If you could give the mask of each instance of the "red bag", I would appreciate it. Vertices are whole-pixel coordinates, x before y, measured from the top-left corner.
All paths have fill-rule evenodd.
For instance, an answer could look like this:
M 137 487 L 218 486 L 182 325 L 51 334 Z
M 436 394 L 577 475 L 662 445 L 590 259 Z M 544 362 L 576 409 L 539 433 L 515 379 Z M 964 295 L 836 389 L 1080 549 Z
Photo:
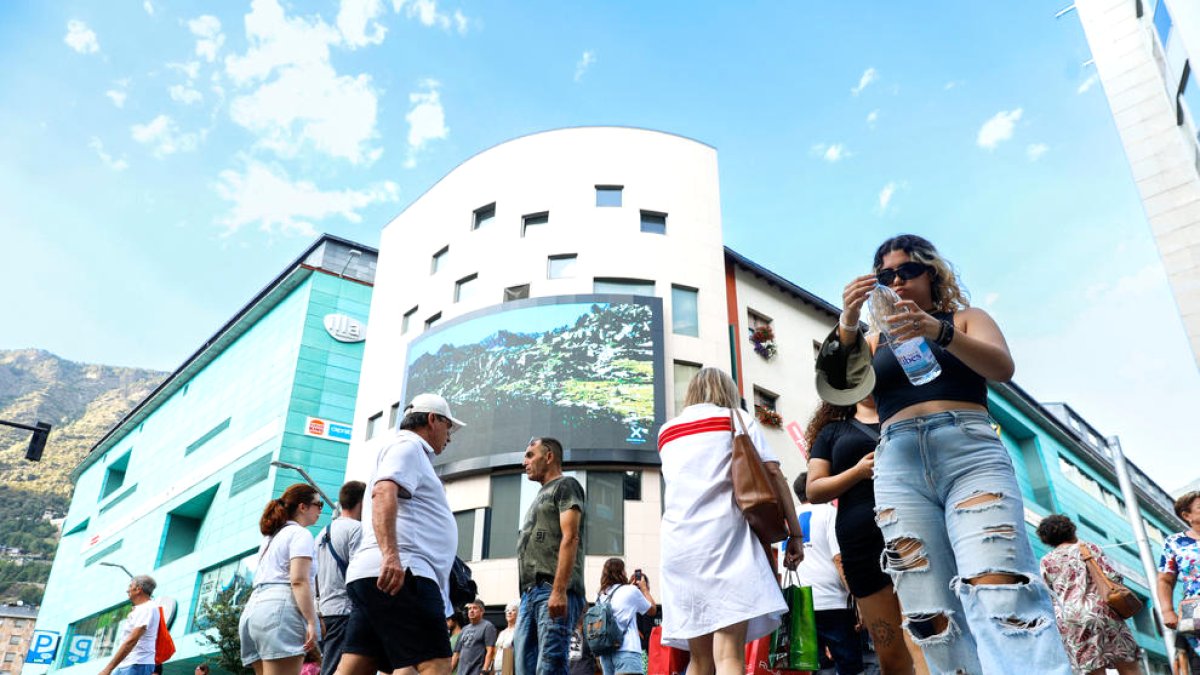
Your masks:
M 661 645 L 661 626 L 655 626 L 652 630 L 650 636 L 649 653 L 647 675 L 685 675 L 690 658 L 690 653 L 684 650 L 669 647 Z
M 155 664 L 163 664 L 175 654 L 176 650 L 175 644 L 169 632 L 163 609 L 161 606 L 157 608 L 160 616 L 160 622 L 156 636 L 155 649 Z
M 745 675 L 810 675 L 810 671 L 799 671 L 780 668 L 772 669 L 769 663 L 769 658 L 771 651 L 771 635 L 768 635 L 746 644 Z

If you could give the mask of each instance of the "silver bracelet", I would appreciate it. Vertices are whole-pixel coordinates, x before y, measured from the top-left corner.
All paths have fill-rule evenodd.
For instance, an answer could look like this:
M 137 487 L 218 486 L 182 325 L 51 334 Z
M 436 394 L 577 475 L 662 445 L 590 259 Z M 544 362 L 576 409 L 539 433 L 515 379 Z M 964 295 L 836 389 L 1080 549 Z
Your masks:
M 850 332 L 854 332 L 858 330 L 858 324 L 848 325 L 844 323 L 842 317 L 839 315 L 838 323 L 840 328 Z

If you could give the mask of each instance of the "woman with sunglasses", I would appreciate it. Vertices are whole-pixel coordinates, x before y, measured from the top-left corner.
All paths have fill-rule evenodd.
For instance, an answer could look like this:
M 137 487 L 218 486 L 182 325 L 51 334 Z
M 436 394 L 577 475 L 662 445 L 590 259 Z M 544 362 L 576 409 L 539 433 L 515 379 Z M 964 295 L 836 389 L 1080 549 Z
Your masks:
M 887 239 L 875 252 L 872 274 L 856 278 L 845 287 L 838 339 L 849 347 L 864 338 L 871 349 L 876 382 L 873 391 L 883 432 L 875 456 L 875 514 L 886 544 L 881 564 L 893 580 L 906 619 L 905 626 L 926 657 L 931 673 L 1007 673 L 1019 667 L 1027 672 L 1068 674 L 1072 672 L 1055 623 L 1052 603 L 1025 531 L 1023 502 L 1009 455 L 991 424 L 987 406 L 987 381 L 1010 381 L 1015 367 L 999 325 L 983 310 L 970 307 L 954 271 L 928 240 L 912 234 Z M 877 325 L 869 337 L 861 338 L 858 324 L 864 302 L 876 283 L 889 286 L 900 296 L 899 313 L 885 318 L 888 330 L 897 342 L 923 336 L 943 368 L 939 377 L 918 387 L 911 384 L 886 341 L 879 340 Z
M 241 657 L 244 665 L 252 667 L 256 675 L 299 675 L 307 652 L 316 649 L 319 636 L 316 607 L 313 592 L 316 573 L 314 537 L 307 528 L 317 523 L 324 505 L 314 487 L 302 483 L 289 486 L 280 497 L 269 501 L 260 519 L 260 531 L 264 536 L 259 551 L 259 562 L 254 574 L 254 588 L 240 618 Z

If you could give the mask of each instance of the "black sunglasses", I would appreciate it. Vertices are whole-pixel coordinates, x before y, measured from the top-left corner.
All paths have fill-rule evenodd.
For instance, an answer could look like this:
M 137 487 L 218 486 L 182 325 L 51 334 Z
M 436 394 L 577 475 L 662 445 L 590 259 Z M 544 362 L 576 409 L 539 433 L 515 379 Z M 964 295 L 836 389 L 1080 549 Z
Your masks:
M 315 506 L 318 510 L 323 509 L 324 505 L 325 505 L 323 501 L 322 500 L 318 500 L 315 502 L 310 503 L 311 506 Z
M 910 261 L 898 265 L 895 269 L 887 268 L 880 269 L 876 274 L 876 279 L 878 283 L 884 286 L 891 286 L 896 277 L 898 277 L 905 282 L 916 278 L 923 274 L 928 270 L 928 266 L 922 263 L 914 261 Z

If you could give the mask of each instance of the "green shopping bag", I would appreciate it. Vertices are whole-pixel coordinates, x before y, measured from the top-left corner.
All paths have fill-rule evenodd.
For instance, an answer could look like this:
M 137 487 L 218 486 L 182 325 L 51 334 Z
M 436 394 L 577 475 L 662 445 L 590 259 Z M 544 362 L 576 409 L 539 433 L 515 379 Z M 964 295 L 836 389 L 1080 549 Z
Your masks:
M 772 636 L 771 654 L 770 663 L 772 668 L 790 670 L 815 671 L 819 669 L 817 635 L 812 589 L 808 586 L 800 586 L 798 578 L 794 571 L 785 572 L 783 593 L 788 610 L 783 617 L 781 625 Z

